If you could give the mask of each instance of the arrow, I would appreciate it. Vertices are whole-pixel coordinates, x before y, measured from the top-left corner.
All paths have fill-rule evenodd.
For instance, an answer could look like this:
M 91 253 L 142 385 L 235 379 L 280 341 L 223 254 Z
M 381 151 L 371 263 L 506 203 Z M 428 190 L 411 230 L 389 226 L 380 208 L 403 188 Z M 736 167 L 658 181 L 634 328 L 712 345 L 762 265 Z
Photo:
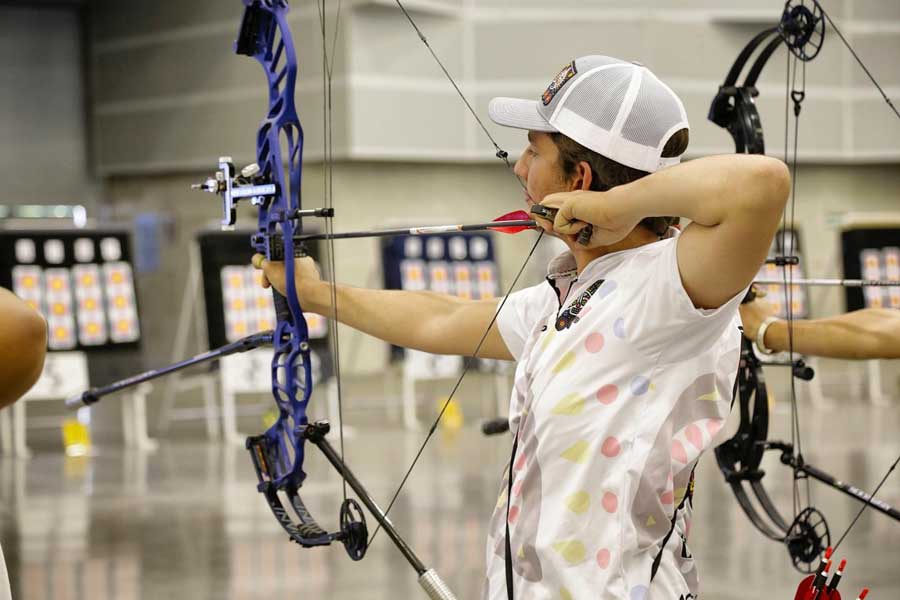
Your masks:
M 386 237 L 402 235 L 428 235 L 457 232 L 493 230 L 503 233 L 513 234 L 528 230 L 532 230 L 538 227 L 536 221 L 528 218 L 528 214 L 523 211 L 516 211 L 501 216 L 489 223 L 420 226 L 408 228 L 330 233 L 323 233 L 300 235 L 295 238 L 300 241 L 347 239 L 376 237 Z

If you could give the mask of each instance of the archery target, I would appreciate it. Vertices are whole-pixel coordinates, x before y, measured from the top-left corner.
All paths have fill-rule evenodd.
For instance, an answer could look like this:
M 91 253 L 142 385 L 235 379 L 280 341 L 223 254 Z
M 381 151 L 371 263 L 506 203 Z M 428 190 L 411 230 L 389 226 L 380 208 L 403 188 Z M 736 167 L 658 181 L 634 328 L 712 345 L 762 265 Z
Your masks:
M 99 231 L 82 229 L 76 232 L 53 231 L 0 231 L 0 257 L 14 264 L 9 271 L 0 270 L 0 286 L 7 287 L 46 318 L 48 327 L 48 349 L 54 351 L 85 350 L 137 343 L 141 339 L 134 278 L 126 249 L 128 237 L 126 232 Z M 120 260 L 109 262 L 103 257 L 117 255 Z

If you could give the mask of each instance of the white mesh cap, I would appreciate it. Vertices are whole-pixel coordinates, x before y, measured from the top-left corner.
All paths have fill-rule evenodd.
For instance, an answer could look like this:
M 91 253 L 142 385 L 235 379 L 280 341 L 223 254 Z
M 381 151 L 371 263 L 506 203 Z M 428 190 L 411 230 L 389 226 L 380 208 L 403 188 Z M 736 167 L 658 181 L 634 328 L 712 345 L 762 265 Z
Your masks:
M 489 114 L 492 120 L 501 125 L 543 132 L 559 132 L 588 148 L 612 160 L 642 171 L 653 172 L 680 162 L 680 157 L 661 158 L 663 148 L 673 134 L 689 126 L 684 106 L 675 93 L 643 65 L 600 55 L 579 57 L 561 70 L 542 95 L 539 101 L 508 98 L 494 98 L 489 105 Z

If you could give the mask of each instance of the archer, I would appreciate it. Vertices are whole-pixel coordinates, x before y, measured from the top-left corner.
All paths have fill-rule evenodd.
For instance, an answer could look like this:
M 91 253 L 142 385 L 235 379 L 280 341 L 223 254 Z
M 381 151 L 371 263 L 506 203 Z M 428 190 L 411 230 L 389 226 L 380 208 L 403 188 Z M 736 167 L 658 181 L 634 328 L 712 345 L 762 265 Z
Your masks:
M 502 125 L 528 130 L 529 144 L 514 168 L 525 185 L 525 203 L 557 209 L 554 221 L 537 219 L 547 233 L 563 240 L 570 249 L 549 264 L 547 282 L 511 294 L 504 300 L 470 301 L 435 293 L 361 289 L 324 283 L 310 258 L 294 259 L 297 298 L 306 310 L 330 316 L 333 292 L 341 322 L 393 344 L 432 353 L 467 355 L 478 345 L 477 357 L 517 361 L 509 424 L 515 433 L 510 466 L 489 528 L 485 598 L 544 597 L 688 598 L 698 594 L 698 578 L 687 543 L 692 511 L 693 470 L 701 453 L 710 448 L 729 411 L 741 344 L 738 307 L 768 251 L 789 193 L 789 174 L 783 162 L 761 156 L 733 155 L 703 158 L 678 166 L 688 144 L 688 124 L 681 100 L 644 66 L 601 56 L 585 56 L 564 67 L 537 101 L 495 98 L 490 105 L 491 119 Z M 253 261 L 273 287 L 284 292 L 284 265 L 255 256 Z M 669 227 L 683 217 L 692 221 L 680 235 Z M 591 237 L 578 235 L 590 225 Z

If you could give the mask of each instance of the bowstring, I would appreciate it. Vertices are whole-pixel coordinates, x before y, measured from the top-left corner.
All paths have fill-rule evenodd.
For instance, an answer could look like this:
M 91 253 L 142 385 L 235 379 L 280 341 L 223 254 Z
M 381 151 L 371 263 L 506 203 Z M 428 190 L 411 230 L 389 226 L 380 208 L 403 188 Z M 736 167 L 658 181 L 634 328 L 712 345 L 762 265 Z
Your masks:
M 802 62 L 792 52 L 788 51 L 786 81 L 785 162 L 791 165 L 791 195 L 790 206 L 785 208 L 782 219 L 781 246 L 783 256 L 794 256 L 796 240 L 796 229 L 795 212 L 799 172 L 798 160 L 799 121 L 801 102 L 806 86 L 806 61 Z M 797 398 L 795 377 L 791 371 L 790 380 L 791 430 L 791 442 L 795 458 L 792 488 L 794 519 L 800 514 L 800 492 L 799 479 L 804 479 L 806 487 L 806 505 L 810 507 L 812 497 L 809 479 L 800 472 L 799 467 L 803 461 L 799 408 Z M 786 262 L 782 268 L 788 341 L 789 364 L 793 365 L 795 358 L 793 328 L 794 314 L 793 310 L 794 290 L 793 282 L 794 267 Z M 789 124 L 788 97 L 794 102 L 793 141 L 792 147 L 789 151 Z M 798 90 L 798 70 L 800 74 L 801 85 Z M 788 229 L 791 233 L 788 242 Z
M 460 87 L 450 73 L 438 56 L 428 41 L 424 34 L 400 0 L 394 0 L 406 18 L 441 70 L 485 135 L 494 147 L 496 151 L 495 156 L 503 161 L 507 168 L 513 175 L 521 187 L 527 191 L 525 184 L 519 176 L 515 174 L 514 168 L 509 159 L 509 154 L 497 142 L 462 91 Z
M 323 93 L 323 172 L 324 204 L 326 209 L 333 209 L 334 171 L 332 82 L 338 36 L 340 30 L 341 0 L 338 0 L 331 49 L 331 60 L 329 61 L 326 0 L 318 0 L 317 5 L 321 30 Z M 338 421 L 340 460 L 344 465 L 345 449 L 342 378 L 340 364 L 340 352 L 338 311 L 336 285 L 336 269 L 333 216 L 327 216 L 324 221 L 328 241 L 326 245 L 330 278 L 331 314 L 329 342 L 334 373 L 338 410 Z M 342 487 L 343 501 L 347 502 L 347 479 L 342 475 Z
M 427 434 L 389 503 L 384 513 L 386 518 L 390 512 L 423 452 L 435 432 L 461 384 L 475 361 L 498 317 L 540 243 L 543 238 L 544 231 L 542 229 L 535 242 L 518 271 L 512 283 L 507 290 L 486 329 L 471 355 L 466 357 L 462 371 Z M 439 58 L 422 31 L 400 0 L 395 0 L 397 5 L 444 74 L 468 110 L 496 150 L 495 156 L 503 161 L 508 170 L 522 188 L 527 191 L 525 183 L 515 172 L 513 166 L 510 162 L 508 152 L 502 149 L 472 106 L 460 87 Z M 381 528 L 380 523 L 368 540 L 371 545 Z

